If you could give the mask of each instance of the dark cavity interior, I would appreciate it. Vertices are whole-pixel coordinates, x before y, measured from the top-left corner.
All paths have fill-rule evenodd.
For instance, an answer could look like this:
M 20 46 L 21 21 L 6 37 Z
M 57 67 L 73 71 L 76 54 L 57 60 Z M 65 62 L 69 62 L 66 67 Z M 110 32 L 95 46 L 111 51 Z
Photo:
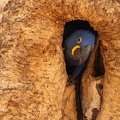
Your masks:
M 75 31 L 79 29 L 89 30 L 91 32 L 95 35 L 96 39 L 97 39 L 98 34 L 97 31 L 95 31 L 93 27 L 91 27 L 88 21 L 78 20 L 74 20 L 76 21 L 71 21 L 66 23 L 64 27 L 63 40 L 63 44 L 65 40 L 65 39 Z M 78 114 L 77 115 L 78 120 L 83 120 L 83 116 L 84 116 L 82 112 L 82 106 L 81 102 L 82 96 L 82 90 L 81 81 L 82 75 L 84 71 L 84 68 L 81 73 L 76 79 L 75 86 L 76 102 L 76 109 Z M 100 49 L 100 44 L 99 44 L 95 54 L 94 63 L 92 66 L 93 67 L 92 76 L 94 77 L 98 77 L 102 75 L 104 75 L 105 70 L 104 69 L 103 61 Z M 70 76 L 74 75 L 73 74 L 73 72 L 76 66 L 73 67 L 72 65 L 72 67 L 68 65 L 66 61 L 65 60 L 66 64 L 66 70 L 70 80 Z M 64 44 L 63 47 L 64 49 Z
M 104 67 L 102 55 L 100 49 L 100 43 L 97 50 L 96 50 L 94 63 L 93 74 L 92 76 L 95 77 L 103 76 L 105 73 L 105 68 Z
M 97 31 L 95 31 L 93 27 L 91 27 L 88 21 L 78 20 L 73 20 L 75 21 L 66 22 L 65 26 L 64 26 L 63 41 L 64 42 L 66 38 L 70 35 L 75 31 L 79 29 L 82 29 L 91 31 L 95 36 L 96 38 L 97 36 Z M 68 75 L 72 75 L 73 71 L 74 71 L 74 67 L 68 66 L 66 62 L 66 70 Z M 96 67 L 95 65 L 95 69 L 96 71 Z M 97 73 L 98 74 L 97 72 L 95 75 L 95 77 Z M 97 62 L 96 60 L 95 63 Z M 64 46 L 63 47 L 64 49 Z

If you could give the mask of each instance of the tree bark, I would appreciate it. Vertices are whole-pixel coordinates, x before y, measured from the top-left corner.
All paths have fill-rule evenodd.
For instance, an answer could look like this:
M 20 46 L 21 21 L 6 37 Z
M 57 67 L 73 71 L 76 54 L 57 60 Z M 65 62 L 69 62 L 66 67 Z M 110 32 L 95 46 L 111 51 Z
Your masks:
M 76 112 L 74 86 L 66 87 L 67 77 L 62 46 L 63 35 L 64 27 L 65 23 L 74 20 L 87 20 L 94 29 L 98 31 L 99 36 L 97 41 L 99 42 L 100 46 L 100 53 L 102 57 L 105 70 L 105 74 L 96 78 L 94 75 L 94 61 L 96 58 L 96 53 L 98 48 L 97 44 L 89 63 L 83 75 L 82 79 L 83 97 L 82 101 L 84 117 L 84 120 L 116 120 L 120 119 L 120 72 L 120 21 L 120 2 L 116 0 L 114 1 L 104 0 L 106 1 L 86 0 L 64 0 L 66 1 L 59 0 L 55 1 L 49 0 L 2 0 L 2 3 L 0 0 L 0 102 L 0 119 L 3 120 L 10 120 L 8 119 L 17 120 L 76 120 Z M 103 88 L 98 86 L 102 86 L 103 84 Z

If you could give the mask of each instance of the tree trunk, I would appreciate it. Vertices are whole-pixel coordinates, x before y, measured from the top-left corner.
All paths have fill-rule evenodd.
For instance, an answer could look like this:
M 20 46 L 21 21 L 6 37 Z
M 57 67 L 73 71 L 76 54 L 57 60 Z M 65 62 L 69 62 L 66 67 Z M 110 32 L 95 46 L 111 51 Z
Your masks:
M 90 24 L 97 31 L 99 35 L 97 39 L 97 43 L 86 70 L 85 71 L 82 78 L 82 89 L 83 93 L 82 104 L 83 108 L 84 120 L 116 120 L 120 119 L 120 49 L 120 3 L 118 0 L 112 1 L 107 0 L 103 1 L 89 0 L 76 0 L 78 1 L 70 0 L 64 0 L 66 1 L 59 0 L 55 1 L 49 0 L 1 0 L 0 3 L 0 120 L 70 120 L 76 120 L 77 113 L 76 112 L 75 100 L 74 85 L 72 86 L 66 87 L 67 77 L 62 46 L 64 26 L 66 22 L 74 20 L 87 20 Z M 100 58 L 103 62 L 103 65 L 105 70 L 105 74 L 96 77 L 95 74 L 100 69 L 95 69 L 94 64 L 100 64 L 100 62 L 94 62 Z

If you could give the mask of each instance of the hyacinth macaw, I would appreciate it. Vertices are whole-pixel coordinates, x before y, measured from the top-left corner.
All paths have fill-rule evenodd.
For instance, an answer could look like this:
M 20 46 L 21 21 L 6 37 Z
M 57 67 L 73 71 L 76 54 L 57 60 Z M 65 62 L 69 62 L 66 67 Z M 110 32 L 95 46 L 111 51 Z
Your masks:
M 90 56 L 93 49 L 94 48 L 95 38 L 94 33 L 93 35 L 90 31 L 81 29 L 79 30 L 77 30 L 73 33 L 66 39 L 65 40 L 64 44 L 65 52 L 65 58 L 67 65 L 74 66 L 76 66 L 76 68 L 73 73 L 73 79 L 75 79 L 84 67 L 86 65 L 84 65 Z
M 77 30 L 70 35 L 65 40 L 63 44 L 64 49 L 65 49 L 64 51 L 65 59 L 67 66 L 73 67 L 74 68 L 72 75 L 69 79 L 69 85 L 72 82 L 76 83 L 76 102 L 78 114 L 78 120 L 82 120 L 83 118 L 82 119 L 82 114 L 81 97 L 81 92 L 82 94 L 81 89 L 82 91 L 81 87 L 80 83 L 81 83 L 79 79 L 78 81 L 80 82 L 75 82 L 75 80 L 78 76 L 78 75 L 83 73 L 83 71 L 85 68 L 87 64 L 91 54 L 94 47 L 95 39 L 95 35 L 88 30 L 78 29 L 80 30 Z

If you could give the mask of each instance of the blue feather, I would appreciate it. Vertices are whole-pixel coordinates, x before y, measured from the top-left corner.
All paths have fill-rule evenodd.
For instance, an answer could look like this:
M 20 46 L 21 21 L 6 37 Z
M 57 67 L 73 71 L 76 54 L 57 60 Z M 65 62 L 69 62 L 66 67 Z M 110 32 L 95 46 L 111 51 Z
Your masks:
M 90 31 L 81 29 L 79 30 L 77 30 L 73 33 L 66 39 L 65 40 L 64 44 L 63 44 L 65 48 L 65 58 L 68 70 L 69 71 L 70 71 L 72 67 L 72 78 L 69 79 L 73 79 L 69 81 L 71 82 L 71 81 L 75 82 L 76 78 L 77 78 L 81 79 L 82 75 L 82 74 L 84 70 L 87 65 L 90 56 L 92 51 L 90 51 L 89 46 L 93 48 L 92 49 L 94 48 L 95 38 L 94 33 L 93 35 Z M 82 115 L 82 106 L 81 102 L 82 90 L 81 81 L 79 80 L 77 80 L 75 90 L 76 88 L 76 102 L 78 114 L 78 120 L 83 120 Z M 77 51 L 76 54 L 80 55 L 75 59 L 71 52 L 72 52 L 72 51 L 75 46 L 78 46 L 78 51 L 76 50 Z M 81 58 L 85 58 L 85 59 L 82 64 L 80 64 L 81 56 L 83 57 Z M 83 40 L 81 42 L 77 42 L 77 41 L 79 37 Z

